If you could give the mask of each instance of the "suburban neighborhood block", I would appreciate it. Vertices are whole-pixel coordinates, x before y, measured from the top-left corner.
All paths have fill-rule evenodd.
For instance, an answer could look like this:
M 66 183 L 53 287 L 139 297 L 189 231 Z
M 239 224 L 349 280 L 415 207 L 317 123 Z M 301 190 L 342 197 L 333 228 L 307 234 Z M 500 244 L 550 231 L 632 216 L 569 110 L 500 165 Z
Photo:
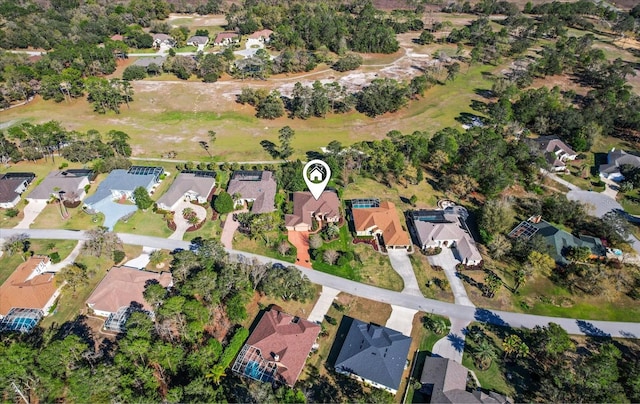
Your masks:
M 263 314 L 259 322 L 249 337 L 232 367 L 233 371 L 243 376 L 263 382 L 278 382 L 293 387 L 300 374 L 321 330 L 320 325 L 298 317 L 283 312 L 273 308 Z

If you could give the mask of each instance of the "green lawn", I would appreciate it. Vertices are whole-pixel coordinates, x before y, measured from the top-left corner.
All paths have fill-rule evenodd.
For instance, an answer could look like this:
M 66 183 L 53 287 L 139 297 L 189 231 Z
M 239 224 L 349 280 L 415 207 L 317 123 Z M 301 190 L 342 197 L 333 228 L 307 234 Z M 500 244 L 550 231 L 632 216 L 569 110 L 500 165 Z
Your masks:
M 264 239 L 262 238 L 251 239 L 245 235 L 239 232 L 236 232 L 233 241 L 233 247 L 238 250 L 250 252 L 255 254 L 262 255 L 276 259 L 292 263 L 295 263 L 295 258 L 297 253 L 295 247 L 291 245 L 288 255 L 284 256 L 280 254 L 273 248 L 267 245 Z M 272 232 L 269 234 L 271 243 L 278 239 L 278 232 Z
M 58 252 L 61 260 L 67 257 L 69 254 L 77 244 L 77 240 L 60 240 L 38 239 L 31 239 L 29 249 L 31 251 L 36 255 L 49 255 L 54 252 Z M 0 285 L 4 282 L 23 261 L 22 257 L 17 253 L 11 256 L 6 253 L 4 253 L 0 260 Z M 55 247 L 49 250 L 49 244 L 53 244 Z
M 164 219 L 164 215 L 154 213 L 150 208 L 146 211 L 138 210 L 125 222 L 121 220 L 117 222 L 114 228 L 115 233 L 116 232 L 138 234 L 165 238 L 172 234 L 173 232 L 167 225 Z

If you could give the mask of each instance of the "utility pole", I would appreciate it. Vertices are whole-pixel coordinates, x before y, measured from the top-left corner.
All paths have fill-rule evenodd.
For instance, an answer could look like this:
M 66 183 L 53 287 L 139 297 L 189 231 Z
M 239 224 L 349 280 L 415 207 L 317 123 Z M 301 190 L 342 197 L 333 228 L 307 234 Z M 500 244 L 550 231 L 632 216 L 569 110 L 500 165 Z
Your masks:
M 16 392 L 24 401 L 27 404 L 29 404 L 29 401 L 21 391 L 17 385 L 12 381 L 11 384 L 11 386 Z

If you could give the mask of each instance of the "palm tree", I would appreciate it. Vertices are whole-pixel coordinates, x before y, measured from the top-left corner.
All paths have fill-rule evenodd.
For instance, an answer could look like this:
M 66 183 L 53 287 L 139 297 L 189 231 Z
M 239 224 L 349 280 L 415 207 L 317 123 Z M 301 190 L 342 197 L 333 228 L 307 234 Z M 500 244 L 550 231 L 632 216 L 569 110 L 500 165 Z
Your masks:
M 519 336 L 515 334 L 511 334 L 504 338 L 502 345 L 504 353 L 504 358 L 505 358 L 517 352 L 519 347 L 522 342 Z
M 520 269 L 517 269 L 514 275 L 515 281 L 515 287 L 514 292 L 518 291 L 518 289 L 526 283 L 526 271 L 522 268 L 518 268 Z
M 440 335 L 444 333 L 447 329 L 447 325 L 443 318 L 437 318 L 436 319 L 432 319 L 430 323 L 430 326 L 433 332 Z
M 481 370 L 486 370 L 491 366 L 492 360 L 496 358 L 496 352 L 495 348 L 492 343 L 486 339 L 482 339 L 476 347 L 475 351 L 475 355 L 478 362 L 478 368 Z

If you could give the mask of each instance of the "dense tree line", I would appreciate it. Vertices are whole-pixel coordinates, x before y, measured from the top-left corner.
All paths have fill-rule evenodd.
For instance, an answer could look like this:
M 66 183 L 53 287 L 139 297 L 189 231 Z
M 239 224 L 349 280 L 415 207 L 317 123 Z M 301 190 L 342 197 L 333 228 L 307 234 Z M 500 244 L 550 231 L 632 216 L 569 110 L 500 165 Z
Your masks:
M 316 51 L 326 48 L 340 54 L 348 50 L 359 52 L 392 53 L 398 50 L 399 46 L 395 37 L 396 33 L 422 29 L 423 25 L 418 13 L 399 11 L 388 15 L 374 8 L 371 2 L 355 2 L 346 4 L 335 2 L 311 2 L 295 1 L 288 3 L 274 3 L 263 1 L 245 1 L 242 6 L 232 4 L 227 13 L 228 29 L 237 29 L 244 35 L 263 28 L 274 30 L 271 43 L 277 50 L 304 48 L 311 51 Z
M 15 395 L 12 382 L 32 401 L 68 400 L 81 402 L 126 401 L 215 402 L 230 400 L 258 402 L 265 396 L 285 402 L 305 402 L 305 396 L 298 390 L 245 381 L 228 370 L 250 332 L 236 324 L 247 317 L 246 306 L 255 289 L 287 299 L 306 299 L 314 293 L 309 281 L 294 269 L 272 269 L 256 263 L 237 264 L 230 261 L 218 241 L 198 239 L 194 241 L 194 250 L 175 253 L 171 268 L 174 278 L 174 287 L 168 290 L 156 283 L 149 284 L 144 293 L 145 300 L 156 310 L 153 319 L 143 312 L 133 311 L 126 323 L 126 331 L 116 339 L 93 340 L 98 335 L 91 333 L 83 315 L 71 322 L 45 330 L 38 327 L 31 335 L 9 335 L 0 342 L 0 393 L 6 400 Z M 298 287 L 292 284 L 298 278 Z

